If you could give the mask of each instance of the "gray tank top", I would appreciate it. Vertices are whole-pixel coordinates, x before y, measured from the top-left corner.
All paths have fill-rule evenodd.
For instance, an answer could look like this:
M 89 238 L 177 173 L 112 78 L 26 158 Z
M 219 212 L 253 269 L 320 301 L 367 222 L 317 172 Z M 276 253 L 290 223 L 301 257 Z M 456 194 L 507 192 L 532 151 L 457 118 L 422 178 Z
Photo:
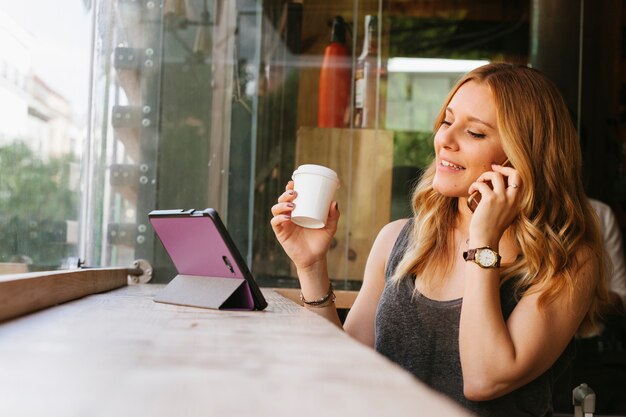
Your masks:
M 526 385 L 506 395 L 494 400 L 480 402 L 468 401 L 463 394 L 463 386 L 459 353 L 459 325 L 462 299 L 443 301 L 432 300 L 422 295 L 413 297 L 415 277 L 407 277 L 398 285 L 389 281 L 402 257 L 408 244 L 413 222 L 409 221 L 402 230 L 391 252 L 385 274 L 386 285 L 377 308 L 375 346 L 376 350 L 412 373 L 419 379 L 433 388 L 447 395 L 471 411 L 479 416 L 551 416 L 553 412 L 552 401 L 552 387 L 557 376 L 566 368 L 574 355 L 574 346 L 571 342 L 557 362 L 545 373 Z M 501 287 L 500 293 L 502 309 L 505 321 L 509 316 L 517 303 L 511 279 Z

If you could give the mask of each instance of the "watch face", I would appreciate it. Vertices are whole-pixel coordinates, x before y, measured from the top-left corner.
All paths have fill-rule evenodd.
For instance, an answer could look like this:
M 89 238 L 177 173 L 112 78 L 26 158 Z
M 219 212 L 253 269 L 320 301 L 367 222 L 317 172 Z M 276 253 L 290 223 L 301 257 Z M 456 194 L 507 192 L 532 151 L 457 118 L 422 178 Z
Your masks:
M 477 251 L 476 256 L 476 261 L 483 266 L 487 267 L 491 266 L 495 264 L 497 260 L 495 252 L 489 249 L 481 249 Z

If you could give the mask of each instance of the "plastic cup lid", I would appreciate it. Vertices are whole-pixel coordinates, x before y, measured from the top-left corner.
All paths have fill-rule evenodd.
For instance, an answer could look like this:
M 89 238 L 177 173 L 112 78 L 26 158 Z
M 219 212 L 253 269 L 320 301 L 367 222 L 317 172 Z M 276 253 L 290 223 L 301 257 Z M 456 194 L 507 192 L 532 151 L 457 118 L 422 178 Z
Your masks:
M 336 172 L 329 168 L 320 165 L 308 164 L 304 164 L 306 165 L 301 165 L 294 171 L 293 176 L 300 174 L 315 174 L 319 175 L 324 176 L 334 181 L 339 182 Z

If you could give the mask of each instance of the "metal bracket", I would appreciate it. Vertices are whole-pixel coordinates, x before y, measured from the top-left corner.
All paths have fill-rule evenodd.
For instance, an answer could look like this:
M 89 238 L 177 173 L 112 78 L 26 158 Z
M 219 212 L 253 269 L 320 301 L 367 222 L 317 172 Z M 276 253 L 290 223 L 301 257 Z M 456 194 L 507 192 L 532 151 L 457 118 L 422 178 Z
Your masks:
M 115 105 L 112 108 L 111 123 L 114 128 L 137 128 L 141 127 L 142 123 L 142 111 L 141 107 L 137 106 Z
M 128 269 L 128 284 L 131 285 L 150 283 L 153 275 L 153 269 L 151 265 L 147 260 L 143 259 L 138 259 L 133 262 L 131 268 Z
M 110 167 L 110 183 L 112 186 L 123 187 L 135 187 L 139 181 L 139 166 L 132 164 L 112 164 Z
M 572 396 L 572 402 L 574 406 L 575 410 L 574 415 L 576 417 L 592 417 L 595 412 L 596 395 L 593 389 L 591 389 L 587 384 L 583 383 L 577 387 L 573 389 Z
M 140 60 L 143 59 L 143 51 L 139 49 L 132 48 L 126 47 L 116 47 L 114 53 L 114 66 L 116 69 L 120 69 L 137 70 L 140 66 Z
M 121 245 L 130 247 L 134 246 L 136 239 L 137 235 L 136 231 L 137 225 L 133 223 L 109 223 L 107 226 L 107 240 L 110 245 Z

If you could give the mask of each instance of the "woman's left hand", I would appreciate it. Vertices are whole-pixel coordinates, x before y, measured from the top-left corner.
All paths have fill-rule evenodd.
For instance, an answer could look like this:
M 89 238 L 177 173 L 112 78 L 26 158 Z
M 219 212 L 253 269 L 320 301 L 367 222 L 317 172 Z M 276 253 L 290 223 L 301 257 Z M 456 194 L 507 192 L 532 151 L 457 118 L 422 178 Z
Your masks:
M 478 191 L 481 195 L 481 199 L 471 219 L 469 235 L 474 244 L 489 245 L 496 248 L 503 234 L 519 213 L 523 185 L 520 177 L 515 168 L 493 164 L 492 171 L 485 172 L 469 187 L 469 194 Z M 487 182 L 491 183 L 491 187 Z

